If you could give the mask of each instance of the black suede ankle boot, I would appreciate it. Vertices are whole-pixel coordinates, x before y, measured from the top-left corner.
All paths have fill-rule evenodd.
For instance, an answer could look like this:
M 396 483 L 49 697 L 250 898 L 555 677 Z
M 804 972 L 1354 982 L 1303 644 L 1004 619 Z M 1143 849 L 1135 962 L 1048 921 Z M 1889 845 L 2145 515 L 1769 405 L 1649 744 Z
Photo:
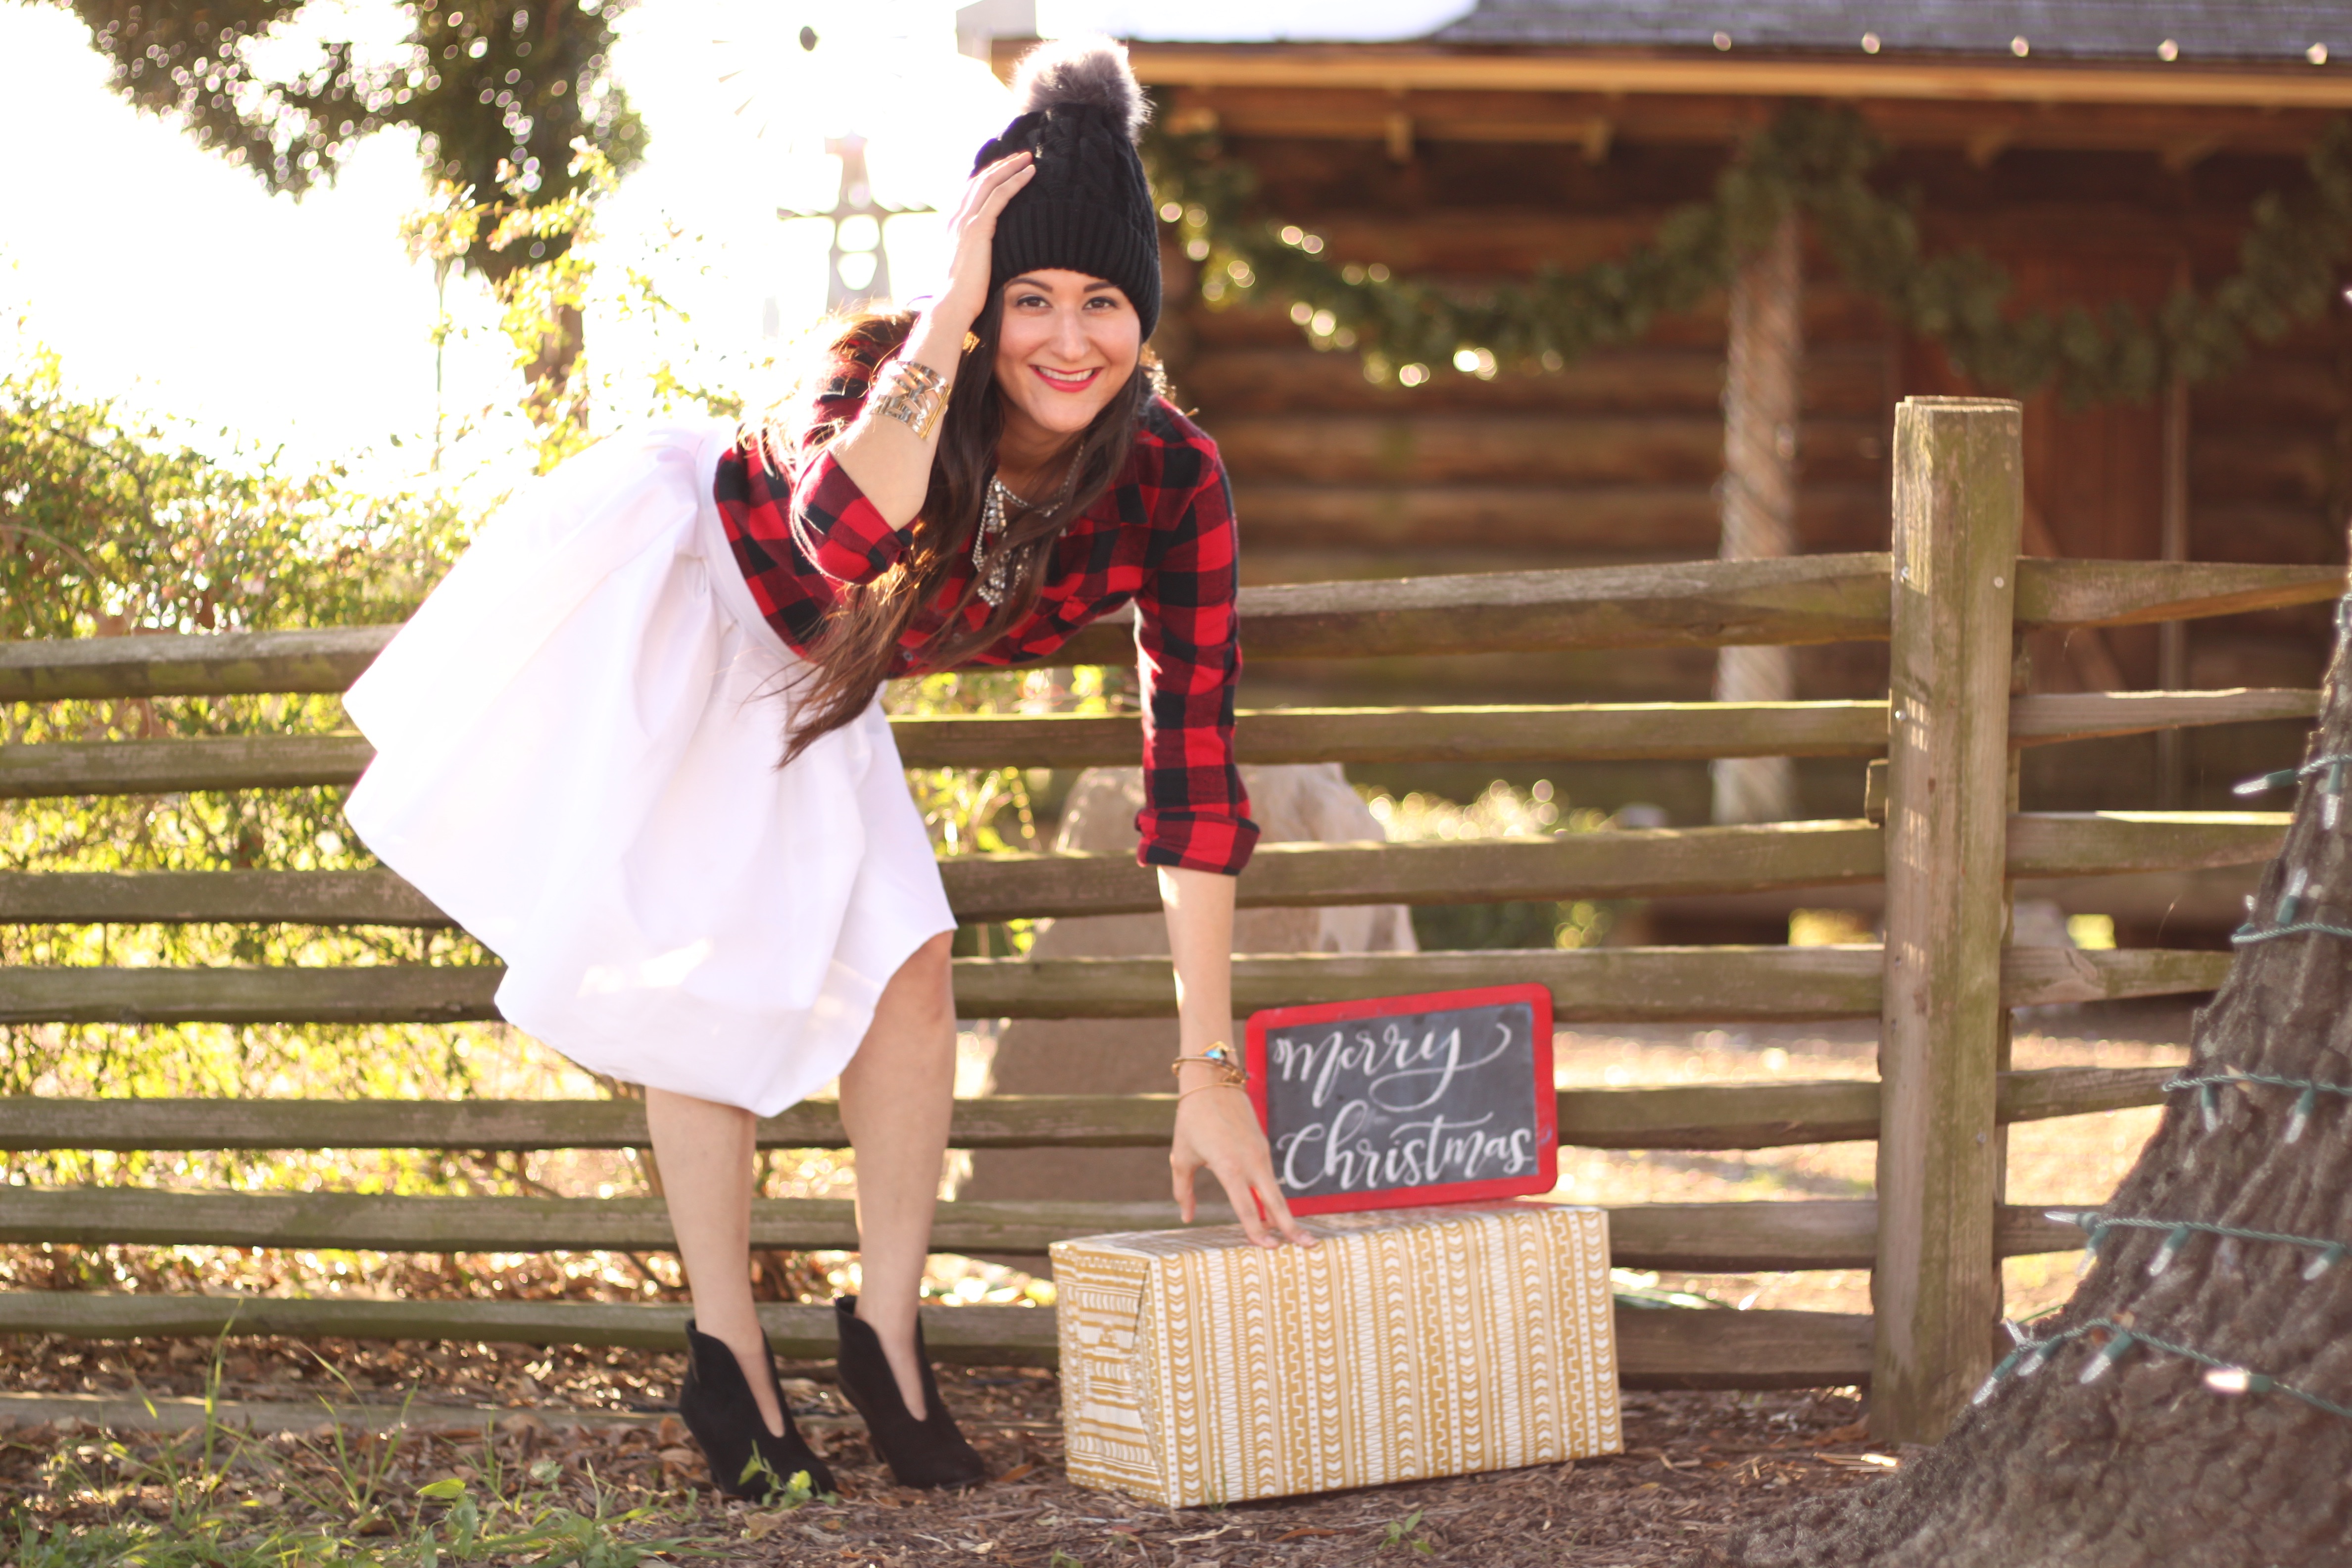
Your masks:
M 886 1354 L 874 1330 L 856 1317 L 856 1297 L 836 1298 L 835 1311 L 839 1341 L 838 1378 L 842 1393 L 866 1420 L 874 1448 L 900 1485 L 919 1488 L 961 1487 L 985 1480 L 987 1474 L 983 1460 L 961 1436 L 938 1392 L 918 1322 L 917 1352 L 921 1361 L 926 1416 L 918 1422 L 907 1408 Z
M 787 1486 L 795 1473 L 805 1471 L 815 1493 L 831 1493 L 838 1489 L 829 1468 L 809 1447 L 793 1425 L 763 1336 L 763 1357 L 784 1423 L 781 1437 L 769 1433 L 735 1352 L 724 1342 L 699 1332 L 691 1318 L 688 1324 L 689 1359 L 678 1402 L 678 1413 L 709 1462 L 715 1485 L 727 1496 L 763 1501 Z M 764 1461 L 764 1474 L 754 1460 Z

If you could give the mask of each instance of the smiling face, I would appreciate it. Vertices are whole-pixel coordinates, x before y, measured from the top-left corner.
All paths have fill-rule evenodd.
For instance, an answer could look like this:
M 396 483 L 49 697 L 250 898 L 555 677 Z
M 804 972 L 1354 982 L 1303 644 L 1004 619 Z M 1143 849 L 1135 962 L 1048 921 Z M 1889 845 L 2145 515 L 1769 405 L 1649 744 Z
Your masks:
M 1141 343 L 1140 319 L 1122 290 L 1108 281 L 1066 269 L 1039 269 L 1019 275 L 1003 285 L 1002 319 L 994 363 L 995 384 L 1006 402 L 1007 435 L 1024 444 L 1044 440 L 1055 445 L 1084 429 L 1137 371 Z

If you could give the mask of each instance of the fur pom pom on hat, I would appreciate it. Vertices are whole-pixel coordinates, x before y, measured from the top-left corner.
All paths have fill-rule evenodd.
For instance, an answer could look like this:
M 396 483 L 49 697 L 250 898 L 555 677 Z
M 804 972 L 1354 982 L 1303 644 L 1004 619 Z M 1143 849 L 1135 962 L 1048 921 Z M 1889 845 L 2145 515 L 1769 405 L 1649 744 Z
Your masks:
M 1138 312 L 1147 340 L 1156 326 L 1160 302 L 1159 245 L 1154 205 L 1135 142 L 1150 109 L 1119 44 L 1098 36 L 1043 42 L 1022 59 L 1013 83 L 1019 115 L 974 159 L 974 171 L 1019 151 L 1033 153 L 1037 173 L 1000 215 L 994 237 L 992 289 L 1027 270 L 1063 268 L 1117 283 Z
M 1022 115 L 1065 105 L 1092 105 L 1122 120 L 1130 142 L 1138 136 L 1148 117 L 1148 106 L 1129 67 L 1125 48 L 1108 37 L 1097 35 L 1041 43 L 1024 57 L 1017 68 L 1013 89 Z

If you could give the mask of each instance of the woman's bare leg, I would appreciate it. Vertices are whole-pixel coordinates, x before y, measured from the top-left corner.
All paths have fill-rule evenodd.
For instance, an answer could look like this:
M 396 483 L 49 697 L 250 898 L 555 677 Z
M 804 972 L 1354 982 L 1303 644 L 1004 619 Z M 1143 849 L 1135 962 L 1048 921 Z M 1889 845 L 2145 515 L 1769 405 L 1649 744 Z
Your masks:
M 915 1333 L 920 1284 L 949 1131 L 954 1082 L 956 1031 L 949 959 L 951 936 L 943 932 L 918 949 L 886 986 L 868 1033 L 839 1081 L 843 1121 L 855 1150 L 862 1279 L 856 1315 L 873 1329 L 887 1356 L 907 1408 L 919 1420 L 926 1415 Z
M 843 1117 L 856 1152 L 863 1278 L 857 1316 L 876 1329 L 911 1414 L 925 1414 L 914 1337 L 917 1303 L 946 1143 L 955 1068 L 954 1013 L 948 969 L 949 935 L 943 934 L 918 950 L 886 987 L 868 1032 L 842 1079 Z M 649 1088 L 646 1100 L 654 1149 L 699 1331 L 727 1344 L 736 1354 L 771 1434 L 782 1435 L 783 1417 L 766 1371 L 764 1345 L 751 1292 L 748 1253 L 756 1118 L 740 1108 Z
M 756 1118 L 748 1110 L 650 1088 L 646 1091 L 647 1118 L 657 1167 L 694 1305 L 696 1327 L 733 1350 L 771 1435 L 782 1436 L 784 1419 L 768 1371 L 764 1342 L 751 1292 L 748 1253 Z

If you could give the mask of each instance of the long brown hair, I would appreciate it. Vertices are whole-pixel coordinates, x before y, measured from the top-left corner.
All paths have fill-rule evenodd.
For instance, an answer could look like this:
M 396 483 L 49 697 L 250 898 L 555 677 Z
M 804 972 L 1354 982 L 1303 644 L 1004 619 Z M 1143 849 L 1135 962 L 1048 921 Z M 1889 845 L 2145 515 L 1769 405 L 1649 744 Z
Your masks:
M 906 631 L 972 549 L 1005 420 L 992 374 L 1003 306 L 992 300 L 971 329 L 980 341 L 965 356 L 950 393 L 926 495 L 905 556 L 869 584 L 840 585 L 836 601 L 806 653 L 814 670 L 798 688 L 782 764 L 788 764 L 819 737 L 851 722 L 864 711 L 889 674 Z M 975 630 L 955 629 L 979 592 L 979 575 L 969 583 L 919 656 L 922 668 L 950 668 L 994 643 L 1031 613 L 1039 596 L 1059 537 L 1113 484 L 1128 460 L 1134 435 L 1150 402 L 1165 384 L 1148 347 L 1134 373 L 1078 437 L 1068 495 L 1057 505 L 1016 511 L 1007 508 L 1006 528 L 992 549 L 1007 564 L 1008 592 Z M 819 384 L 802 384 L 764 421 L 760 438 L 769 462 L 786 471 L 796 471 L 847 426 L 851 416 L 817 419 L 816 396 L 861 395 L 875 369 L 906 341 L 917 318 L 910 312 L 868 313 L 838 318 L 838 328 L 820 336 Z

